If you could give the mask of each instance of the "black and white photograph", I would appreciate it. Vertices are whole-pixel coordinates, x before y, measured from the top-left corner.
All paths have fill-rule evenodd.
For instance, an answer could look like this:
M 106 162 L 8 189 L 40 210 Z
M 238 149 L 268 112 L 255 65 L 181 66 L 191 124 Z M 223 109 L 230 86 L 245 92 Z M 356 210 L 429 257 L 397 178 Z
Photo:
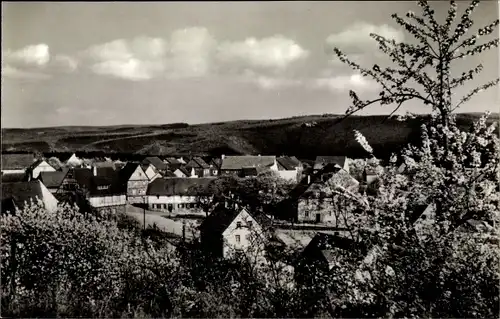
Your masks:
M 499 318 L 500 308 L 500 154 L 499 25 L 500 1 L 409 1 L 158 1 L 45 2 L 2 1 L 1 117 L 0 318 Z

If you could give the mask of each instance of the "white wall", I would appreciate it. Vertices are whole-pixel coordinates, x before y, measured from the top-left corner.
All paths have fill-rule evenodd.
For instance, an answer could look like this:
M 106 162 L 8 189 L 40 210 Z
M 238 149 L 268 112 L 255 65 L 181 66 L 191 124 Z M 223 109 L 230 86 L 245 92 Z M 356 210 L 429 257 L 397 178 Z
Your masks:
M 43 183 L 39 181 L 39 182 L 41 189 L 43 198 L 43 202 L 46 209 L 50 211 L 54 211 L 56 210 L 58 205 L 58 201 L 54 196 L 46 187 Z
M 14 170 L 5 170 L 3 168 L 1 172 L 5 174 L 22 174 L 26 172 L 27 171 L 22 169 Z
M 282 171 L 277 171 L 277 173 L 281 178 L 292 181 L 297 182 L 299 178 L 299 175 L 298 170 L 280 170 Z
M 74 154 L 67 160 L 66 164 L 70 166 L 76 167 L 82 165 L 82 160 L 78 158 L 77 158 L 75 154 Z
M 325 198 L 321 200 L 314 198 L 305 199 L 306 198 L 298 200 L 298 222 L 309 223 L 316 223 L 316 215 L 319 214 L 320 216 L 320 223 L 331 225 L 333 227 L 345 227 L 345 222 L 343 214 L 345 214 L 344 210 L 340 210 L 336 207 L 338 206 L 342 207 L 342 205 L 334 205 L 331 198 Z
M 126 195 L 111 195 L 107 196 L 91 196 L 89 199 L 91 206 L 99 208 L 100 207 L 102 207 L 124 205 L 126 204 Z
M 43 161 L 40 163 L 33 169 L 32 174 L 32 178 L 36 178 L 39 176 L 40 172 L 53 172 L 57 170 L 45 161 Z
M 248 252 L 251 247 L 254 252 L 261 254 L 264 253 L 263 236 L 259 239 L 252 238 L 252 236 L 262 236 L 262 229 L 255 219 L 243 209 L 236 217 L 233 221 L 222 234 L 224 240 L 223 251 L 223 257 L 226 258 L 230 256 L 234 249 L 241 249 Z M 252 221 L 252 228 L 248 227 L 248 221 Z M 238 243 L 236 237 L 238 235 L 240 240 Z M 238 227 L 238 222 L 240 222 L 242 227 Z

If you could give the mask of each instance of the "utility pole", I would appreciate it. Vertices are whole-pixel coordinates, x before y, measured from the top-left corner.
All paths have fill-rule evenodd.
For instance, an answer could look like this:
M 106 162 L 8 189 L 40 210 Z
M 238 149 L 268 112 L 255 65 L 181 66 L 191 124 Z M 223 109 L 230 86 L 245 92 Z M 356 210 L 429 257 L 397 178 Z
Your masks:
M 143 196 L 143 226 L 145 231 L 146 229 L 146 220 L 145 216 L 146 208 L 145 198 Z

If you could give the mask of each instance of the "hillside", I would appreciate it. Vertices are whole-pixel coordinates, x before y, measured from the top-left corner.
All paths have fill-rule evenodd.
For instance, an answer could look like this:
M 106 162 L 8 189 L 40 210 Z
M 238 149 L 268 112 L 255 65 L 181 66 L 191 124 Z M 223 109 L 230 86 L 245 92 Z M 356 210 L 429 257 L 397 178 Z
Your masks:
M 19 129 L 2 129 L 2 152 L 87 152 L 132 154 L 169 155 L 182 155 L 261 154 L 289 154 L 304 158 L 312 158 L 319 154 L 324 155 L 348 155 L 352 157 L 361 157 L 366 155 L 354 140 L 353 130 L 356 129 L 362 132 L 373 147 L 378 156 L 385 157 L 393 151 L 398 149 L 406 142 L 419 140 L 419 128 L 424 118 L 415 119 L 408 122 L 400 122 L 392 118 L 384 122 L 385 116 L 352 116 L 334 125 L 339 115 L 315 115 L 272 120 L 248 120 L 192 125 L 181 123 L 162 125 L 140 126 L 130 125 L 102 127 L 62 127 Z M 479 114 L 459 114 L 458 119 L 461 126 L 467 127 L 473 119 L 477 119 Z M 489 120 L 498 120 L 498 114 L 493 114 Z M 304 125 L 304 123 L 316 123 L 312 126 Z

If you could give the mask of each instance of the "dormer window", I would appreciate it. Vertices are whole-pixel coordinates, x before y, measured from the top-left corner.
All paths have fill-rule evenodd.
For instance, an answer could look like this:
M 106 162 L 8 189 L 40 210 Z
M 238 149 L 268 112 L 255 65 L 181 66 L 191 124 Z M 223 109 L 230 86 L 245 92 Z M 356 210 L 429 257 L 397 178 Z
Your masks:
M 100 190 L 104 190 L 109 189 L 109 185 L 100 185 L 102 186 L 98 186 L 97 189 Z
M 237 222 L 237 228 L 241 228 L 242 226 L 241 222 Z

